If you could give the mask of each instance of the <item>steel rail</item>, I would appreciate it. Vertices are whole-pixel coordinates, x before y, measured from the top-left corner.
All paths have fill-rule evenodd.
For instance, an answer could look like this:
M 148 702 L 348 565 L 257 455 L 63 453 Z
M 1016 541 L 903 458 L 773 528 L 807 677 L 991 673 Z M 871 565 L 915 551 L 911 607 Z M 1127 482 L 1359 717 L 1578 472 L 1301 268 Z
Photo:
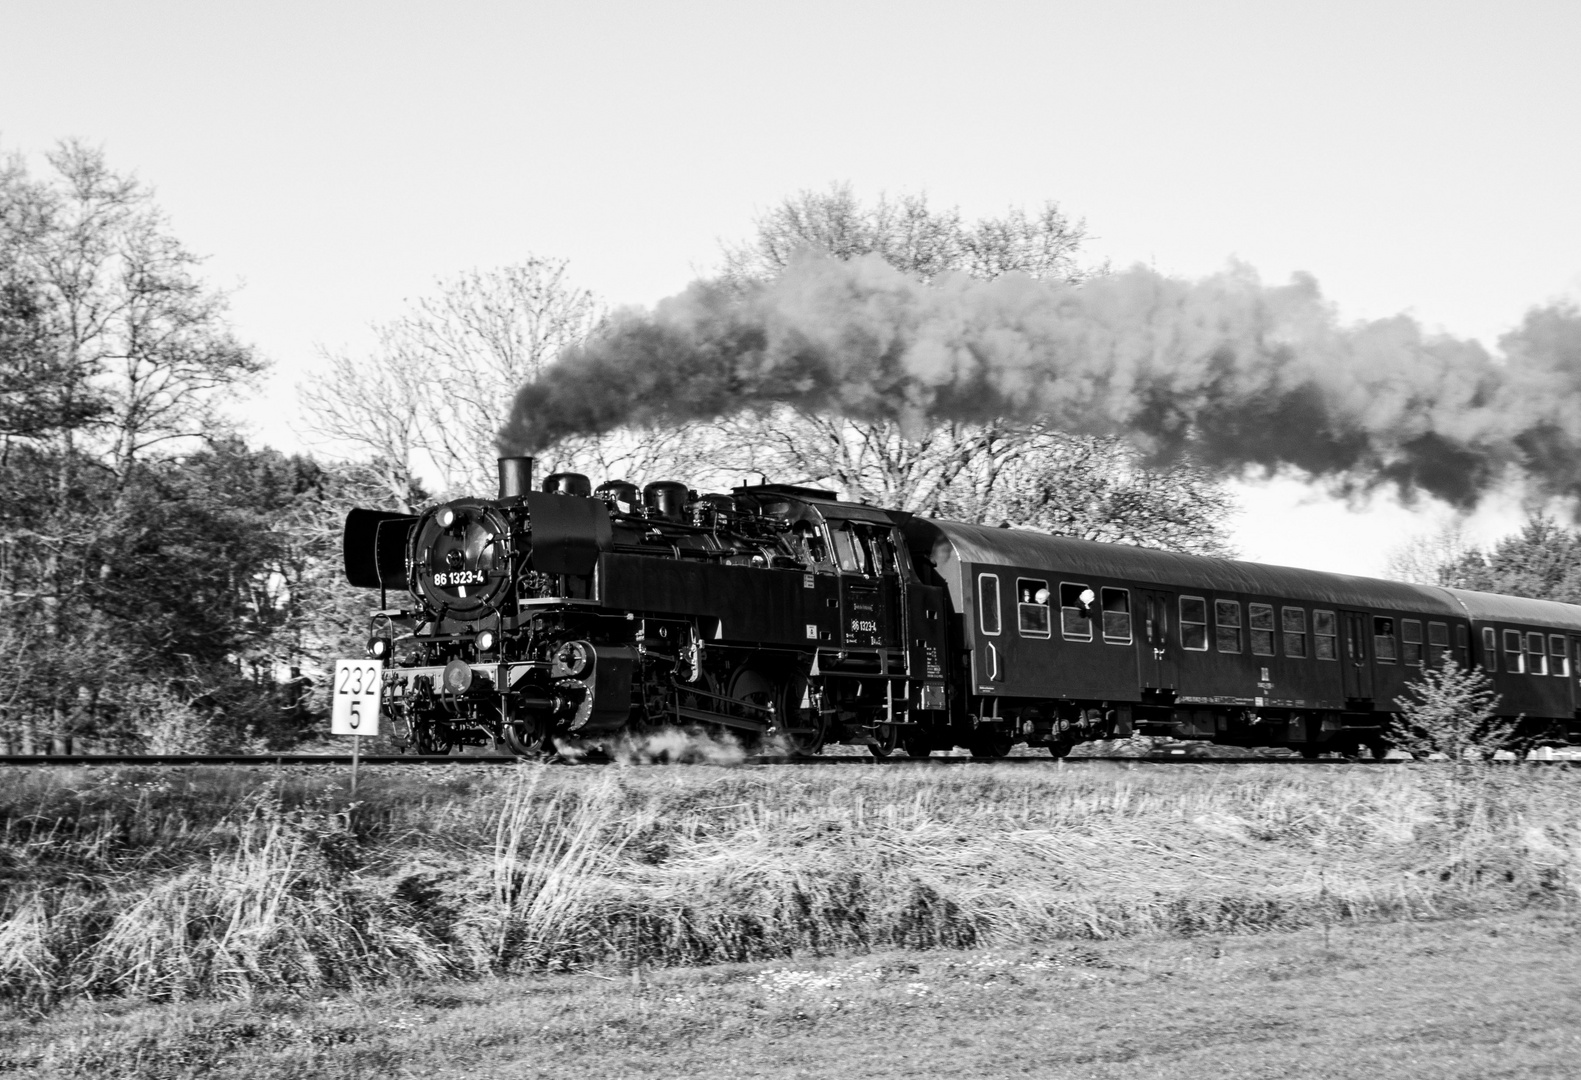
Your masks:
M 734 764 L 755 766 L 784 765 L 956 766 L 990 764 L 1012 764 L 1021 766 L 1096 763 L 1225 765 L 1262 764 L 1310 766 L 1365 765 L 1392 765 L 1404 760 L 1358 761 L 1341 758 L 1306 759 L 1297 757 L 1217 756 L 1158 753 L 1136 756 L 1088 756 L 1061 758 L 1026 756 L 982 759 L 961 756 L 891 757 L 883 759 L 852 755 L 846 756 L 785 758 L 760 756 L 747 757 Z M 351 766 L 354 757 L 349 754 L 272 754 L 42 755 L 0 755 L 0 766 Z M 524 760 L 510 755 L 360 755 L 360 765 L 406 765 L 433 766 L 512 765 Z M 578 759 L 551 759 L 559 765 L 607 764 L 601 755 Z M 654 761 L 656 765 L 711 763 Z

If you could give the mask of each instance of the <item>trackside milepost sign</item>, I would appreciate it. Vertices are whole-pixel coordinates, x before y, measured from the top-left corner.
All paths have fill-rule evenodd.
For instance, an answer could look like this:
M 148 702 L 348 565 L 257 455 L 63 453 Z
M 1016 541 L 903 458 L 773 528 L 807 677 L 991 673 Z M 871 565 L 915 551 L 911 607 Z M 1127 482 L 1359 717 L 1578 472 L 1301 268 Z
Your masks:
M 373 660 L 337 660 L 335 667 L 332 694 L 331 733 L 335 735 L 377 735 L 383 667 L 382 662 Z

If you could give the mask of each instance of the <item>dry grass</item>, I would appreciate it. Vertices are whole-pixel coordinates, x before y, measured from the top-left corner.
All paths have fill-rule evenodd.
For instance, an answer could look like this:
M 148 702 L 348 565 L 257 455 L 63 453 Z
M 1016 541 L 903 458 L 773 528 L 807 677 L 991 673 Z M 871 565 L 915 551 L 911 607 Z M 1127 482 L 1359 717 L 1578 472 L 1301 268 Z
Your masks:
M 357 804 L 347 802 L 343 777 L 226 770 L 0 772 L 0 994 L 15 1008 L 39 1011 L 71 997 L 231 998 L 573 968 L 607 971 L 905 948 L 982 947 L 1143 934 L 1213 934 L 1574 904 L 1581 885 L 1581 791 L 1572 772 L 1499 770 L 1453 785 L 1434 767 L 1313 769 L 1248 766 L 1063 766 L 1047 763 L 975 767 L 635 768 L 577 769 L 519 766 L 508 774 L 392 768 L 367 771 Z

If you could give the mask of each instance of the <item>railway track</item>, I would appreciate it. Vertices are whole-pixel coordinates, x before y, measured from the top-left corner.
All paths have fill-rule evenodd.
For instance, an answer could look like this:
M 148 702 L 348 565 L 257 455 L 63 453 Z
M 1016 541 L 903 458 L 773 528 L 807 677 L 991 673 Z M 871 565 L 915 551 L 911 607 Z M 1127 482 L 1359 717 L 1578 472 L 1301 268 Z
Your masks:
M 354 762 L 351 754 L 278 754 L 51 755 L 0 755 L 0 766 L 268 766 L 272 767 L 349 766 Z M 755 766 L 780 765 L 826 765 L 923 767 L 1007 764 L 1029 767 L 1058 764 L 1055 758 L 1029 756 L 988 759 L 948 756 L 921 758 L 895 757 L 883 760 L 855 755 L 789 759 L 774 757 L 748 757 L 732 764 Z M 1252 756 L 1207 756 L 1185 752 L 1163 753 L 1135 756 L 1093 756 L 1071 757 L 1059 760 L 1075 765 L 1093 762 L 1156 764 L 1266 764 L 1320 766 L 1358 764 L 1339 757 L 1314 759 Z M 395 765 L 422 766 L 504 766 L 519 763 L 518 757 L 499 755 L 424 756 L 420 755 L 362 755 L 358 758 L 361 766 Z M 608 763 L 603 757 L 556 762 L 570 766 Z M 1398 764 L 1391 760 L 1363 764 Z

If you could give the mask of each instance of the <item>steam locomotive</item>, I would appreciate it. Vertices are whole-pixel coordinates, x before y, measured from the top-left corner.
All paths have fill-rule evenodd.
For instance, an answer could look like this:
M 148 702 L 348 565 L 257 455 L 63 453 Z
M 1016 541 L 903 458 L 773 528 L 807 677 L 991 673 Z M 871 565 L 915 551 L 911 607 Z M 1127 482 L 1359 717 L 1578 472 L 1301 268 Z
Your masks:
M 354 508 L 345 520 L 344 553 L 348 581 L 382 592 L 369 632 L 367 655 L 382 664 L 382 715 L 398 739 L 419 755 L 497 745 L 525 758 L 550 754 L 559 741 L 602 746 L 663 728 L 698 728 L 792 755 L 814 755 L 830 742 L 865 745 L 877 758 L 966 747 L 974 756 L 1000 757 L 1022 742 L 1064 757 L 1080 742 L 1141 732 L 1245 746 L 1287 746 L 1303 754 L 1383 752 L 1390 720 L 1408 683 L 1446 655 L 1487 670 L 1501 695 L 1501 711 L 1520 716 L 1530 738 L 1571 743 L 1581 729 L 1581 607 L 1189 555 L 942 521 L 842 501 L 826 490 L 767 483 L 702 496 L 675 482 L 600 484 L 574 473 L 554 473 L 533 491 L 531 458 L 500 458 L 498 499 L 455 499 L 414 516 Z

